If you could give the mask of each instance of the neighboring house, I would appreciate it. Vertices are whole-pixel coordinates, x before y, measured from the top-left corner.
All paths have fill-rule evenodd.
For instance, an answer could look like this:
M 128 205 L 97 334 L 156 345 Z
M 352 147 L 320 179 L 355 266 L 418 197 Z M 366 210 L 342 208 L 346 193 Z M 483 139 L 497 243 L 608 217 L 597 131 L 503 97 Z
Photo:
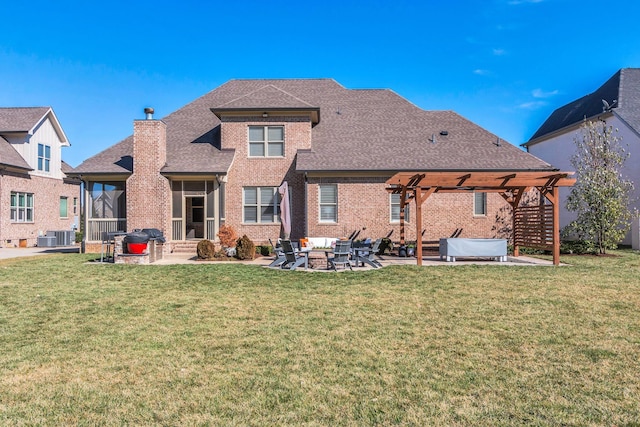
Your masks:
M 80 206 L 80 181 L 68 178 L 65 173 L 72 169 L 61 160 L 62 147 L 70 146 L 67 138 L 51 107 L 33 107 L 31 108 L 0 108 L 0 246 L 34 246 L 39 236 L 45 235 L 47 231 L 70 230 L 79 226 Z
M 565 170 L 572 170 L 571 159 L 575 152 L 575 138 L 580 135 L 580 129 L 584 120 L 602 120 L 617 130 L 614 135 L 622 138 L 621 144 L 630 154 L 622 170 L 623 176 L 633 181 L 635 189 L 632 195 L 631 209 L 640 209 L 640 68 L 624 68 L 615 73 L 611 78 L 595 91 L 555 110 L 531 138 L 527 143 L 523 144 L 529 152 Z M 566 199 L 571 190 L 570 188 L 560 188 L 561 201 L 560 226 L 564 227 L 576 218 L 575 213 L 566 210 Z M 623 244 L 632 244 L 631 231 L 624 240 Z
M 556 171 L 551 165 L 502 140 L 452 111 L 424 111 L 390 90 L 350 90 L 330 79 L 293 79 L 289 80 L 232 80 L 160 120 L 134 120 L 134 134 L 86 161 L 73 170 L 73 175 L 81 177 L 86 186 L 87 251 L 98 250 L 102 232 L 143 228 L 162 229 L 171 246 L 186 240 L 216 239 L 220 224 L 231 225 L 241 237 L 244 233 L 258 244 L 281 236 L 277 188 L 286 180 L 291 197 L 292 239 L 310 236 L 374 238 L 388 236 L 395 241 L 400 239 L 400 195 L 386 192 L 386 180 L 400 171 Z M 472 189 L 456 194 L 437 194 L 427 200 L 423 209 L 423 240 L 432 240 L 459 232 L 462 237 L 492 237 L 498 234 L 496 220 L 502 219 L 505 203 L 499 194 L 474 193 Z M 411 206 L 405 214 L 409 225 L 416 220 Z M 407 226 L 407 240 L 416 240 L 416 230 Z

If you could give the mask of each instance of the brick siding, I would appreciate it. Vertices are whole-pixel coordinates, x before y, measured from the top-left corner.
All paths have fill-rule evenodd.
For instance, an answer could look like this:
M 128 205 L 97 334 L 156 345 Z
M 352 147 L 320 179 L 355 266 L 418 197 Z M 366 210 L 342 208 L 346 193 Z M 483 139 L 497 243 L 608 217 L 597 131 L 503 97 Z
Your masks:
M 80 185 L 67 183 L 60 179 L 50 178 L 20 174 L 13 174 L 4 172 L 0 179 L 0 245 L 7 247 L 19 246 L 20 240 L 26 240 L 27 246 L 36 246 L 38 237 L 51 230 L 71 230 L 74 223 L 79 227 L 80 209 Z M 33 193 L 34 202 L 34 223 L 24 223 L 12 222 L 10 209 L 11 203 L 11 192 Z M 60 197 L 67 197 L 67 218 L 60 218 Z M 73 198 L 77 198 L 77 212 L 74 216 L 73 207 Z M 75 216 L 79 218 L 75 223 Z
M 233 164 L 229 171 L 225 192 L 225 223 L 235 229 L 239 237 L 245 234 L 258 244 L 267 243 L 269 239 L 277 239 L 280 235 L 281 224 L 246 224 L 242 223 L 243 213 L 243 187 L 249 186 L 276 187 L 287 181 L 292 197 L 291 201 L 292 219 L 292 240 L 304 237 L 303 227 L 305 215 L 304 192 L 304 177 L 295 171 L 295 160 L 298 149 L 311 149 L 311 123 L 308 118 L 279 116 L 266 118 L 248 117 L 224 117 L 221 130 L 222 147 L 235 149 L 235 155 Z M 268 158 L 248 158 L 248 128 L 255 125 L 263 125 L 284 126 L 284 157 Z
M 348 237 L 357 232 L 358 239 L 369 238 L 389 237 L 394 241 L 400 241 L 400 222 L 391 222 L 390 197 L 385 188 L 386 177 L 327 178 L 310 178 L 307 190 L 309 231 L 309 236 Z M 474 202 L 473 193 L 432 194 L 422 206 L 423 241 L 434 241 L 442 237 L 448 237 L 458 230 L 462 230 L 459 237 L 491 238 L 501 236 L 496 219 L 510 223 L 511 214 L 509 206 L 501 196 L 491 193 L 487 194 L 487 216 L 473 216 Z M 322 184 L 336 184 L 338 189 L 338 222 L 329 224 L 319 222 L 318 186 Z M 407 241 L 416 240 L 416 228 L 415 224 L 416 206 L 412 200 L 409 207 L 410 214 L 405 223 L 405 237 Z
M 127 225 L 128 231 L 146 228 L 156 228 L 162 231 L 166 237 L 171 235 L 171 190 L 169 180 L 160 174 L 160 170 L 166 164 L 166 126 L 164 122 L 157 120 L 135 120 L 134 125 L 133 150 L 133 173 L 126 181 Z

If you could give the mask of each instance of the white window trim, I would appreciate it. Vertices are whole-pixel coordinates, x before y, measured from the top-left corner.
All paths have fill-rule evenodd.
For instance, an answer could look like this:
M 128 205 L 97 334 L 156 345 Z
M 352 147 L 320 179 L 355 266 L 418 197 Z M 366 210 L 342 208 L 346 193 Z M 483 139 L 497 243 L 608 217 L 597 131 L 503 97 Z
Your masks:
M 473 195 L 473 216 L 476 217 L 486 217 L 487 215 L 487 193 L 485 192 L 474 192 Z M 484 213 L 477 213 L 478 209 L 477 208 L 477 194 L 483 194 L 483 203 L 482 212 Z
M 247 129 L 248 134 L 247 136 L 248 144 L 247 149 L 247 153 L 249 158 L 283 158 L 285 151 L 285 127 L 282 125 L 250 125 Z M 283 137 L 281 141 L 269 141 L 269 128 L 281 128 L 282 130 Z M 250 135 L 251 135 L 250 128 L 259 128 L 261 127 L 264 131 L 263 133 L 264 137 L 264 141 L 251 141 Z M 282 155 L 272 156 L 269 155 L 269 144 L 270 142 L 282 144 Z M 251 155 L 251 144 L 256 144 L 262 142 L 264 155 L 260 156 L 255 155 Z
M 35 208 L 34 195 L 35 194 L 31 193 L 12 191 L 11 196 L 15 195 L 16 205 L 11 204 L 10 209 L 10 223 L 34 223 L 35 221 L 34 212 L 35 214 Z M 18 201 L 22 194 L 25 198 L 25 206 L 20 207 Z M 31 220 L 27 220 L 28 215 L 27 214 L 29 210 L 31 213 Z M 31 200 L 31 207 L 28 206 L 28 201 L 29 197 Z M 22 220 L 20 218 L 20 212 L 23 211 Z M 15 215 L 12 219 L 11 216 L 12 214 L 13 216 L 15 211 Z
M 249 225 L 267 225 L 280 224 L 280 213 L 278 195 L 278 187 L 262 186 L 246 186 L 242 188 L 242 223 Z M 262 222 L 260 213 L 261 213 L 261 194 L 262 189 L 271 189 L 273 192 L 273 208 L 274 210 L 272 222 Z M 257 205 L 247 205 L 245 202 L 245 190 L 249 188 L 256 188 L 258 192 L 257 197 Z M 256 222 L 246 222 L 245 217 L 245 208 L 246 206 L 256 207 L 257 211 Z
M 326 224 L 338 224 L 338 191 L 337 184 L 319 184 L 318 189 L 318 222 Z M 335 195 L 336 197 L 334 202 L 330 203 L 322 203 L 321 198 L 322 187 L 328 187 L 331 186 L 335 188 Z M 322 220 L 322 206 L 334 206 L 335 208 L 334 212 L 335 212 L 334 218 L 331 220 Z
M 39 172 L 50 173 L 51 171 L 51 146 L 43 143 L 38 143 L 37 164 L 37 169 Z M 47 158 L 46 153 L 48 147 L 49 152 L 49 156 Z M 42 147 L 42 157 L 40 154 L 40 147 Z
M 393 198 L 394 194 L 390 194 L 389 195 L 389 213 L 390 223 L 395 224 L 401 223 L 400 222 L 400 217 L 396 220 L 393 219 L 393 206 L 396 205 L 400 206 L 400 198 L 398 197 L 398 203 L 393 203 Z M 405 203 L 405 223 L 410 223 L 410 203 Z M 395 194 L 397 196 L 400 196 L 400 194 Z

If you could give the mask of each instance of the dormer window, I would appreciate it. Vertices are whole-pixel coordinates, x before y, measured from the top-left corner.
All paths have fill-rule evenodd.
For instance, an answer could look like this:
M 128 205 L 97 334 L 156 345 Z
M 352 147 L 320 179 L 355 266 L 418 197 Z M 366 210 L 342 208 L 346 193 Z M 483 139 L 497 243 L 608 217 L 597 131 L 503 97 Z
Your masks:
M 249 157 L 284 157 L 284 126 L 249 126 Z
M 50 172 L 51 149 L 50 145 L 38 144 L 38 165 L 37 170 L 39 171 Z

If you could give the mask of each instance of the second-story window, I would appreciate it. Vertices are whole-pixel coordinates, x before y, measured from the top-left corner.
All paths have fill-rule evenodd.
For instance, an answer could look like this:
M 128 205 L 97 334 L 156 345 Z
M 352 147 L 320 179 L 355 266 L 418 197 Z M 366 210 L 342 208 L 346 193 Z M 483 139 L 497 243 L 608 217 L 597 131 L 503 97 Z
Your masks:
M 38 144 L 38 165 L 37 169 L 40 171 L 49 172 L 50 170 L 51 148 L 50 146 L 42 144 Z
M 284 157 L 284 126 L 249 126 L 249 157 Z

